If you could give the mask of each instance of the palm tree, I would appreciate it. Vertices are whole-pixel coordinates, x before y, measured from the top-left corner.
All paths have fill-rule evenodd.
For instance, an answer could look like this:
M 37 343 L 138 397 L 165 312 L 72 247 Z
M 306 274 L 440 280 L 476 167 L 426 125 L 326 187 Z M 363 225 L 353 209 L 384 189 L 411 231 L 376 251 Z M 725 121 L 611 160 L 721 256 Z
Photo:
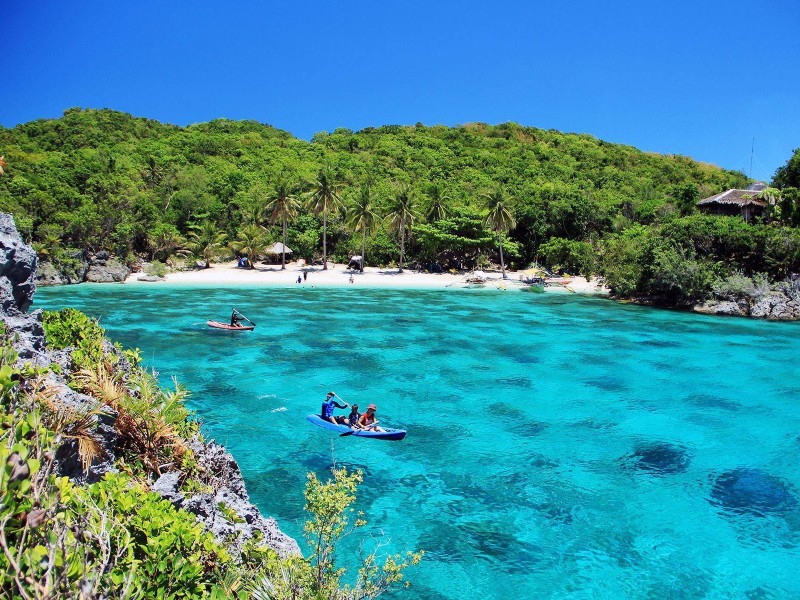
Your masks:
M 269 198 L 265 209 L 269 216 L 269 221 L 273 224 L 280 220 L 282 223 L 282 241 L 283 245 L 282 260 L 282 270 L 285 270 L 286 241 L 287 231 L 287 221 L 296 217 L 299 208 L 299 204 L 292 192 L 291 185 L 286 178 L 281 177 L 277 182 L 274 190 Z
M 177 254 L 184 255 L 188 254 L 186 246 L 186 241 L 174 225 L 166 224 L 161 224 L 156 226 L 154 230 L 148 233 L 147 240 L 151 253 L 151 259 L 155 260 L 162 258 L 167 262 L 171 256 Z
M 516 222 L 509 206 L 509 202 L 504 190 L 498 188 L 482 196 L 489 210 L 486 220 L 486 225 L 498 233 L 498 242 L 500 253 L 501 266 L 503 280 L 506 276 L 503 253 L 502 236 L 504 232 L 508 232 L 516 226 Z
M 308 198 L 308 207 L 317 216 L 322 215 L 323 219 L 323 270 L 327 270 L 327 220 L 328 212 L 332 210 L 339 211 L 344 207 L 340 195 L 341 183 L 337 182 L 334 170 L 330 165 L 325 165 L 319 172 L 315 181 L 312 185 L 312 189 Z
M 412 229 L 416 214 L 415 206 L 416 198 L 414 190 L 408 185 L 403 185 L 398 190 L 394 204 L 389 215 L 388 214 L 391 226 L 400 236 L 400 253 L 399 272 L 403 273 L 403 266 L 405 250 L 405 241 L 406 233 Z
M 264 251 L 266 246 L 266 231 L 263 226 L 252 224 L 247 224 L 242 227 L 237 240 L 231 242 L 231 247 L 238 252 L 248 257 L 249 268 L 253 270 L 255 262 Z
M 193 230 L 189 233 L 189 247 L 196 256 L 201 256 L 205 262 L 205 268 L 210 268 L 210 261 L 215 250 L 223 246 L 226 237 L 225 233 L 219 230 L 217 226 L 211 219 L 207 219 L 201 225 L 192 227 Z
M 440 181 L 431 184 L 428 190 L 428 197 L 430 202 L 428 206 L 426 216 L 429 223 L 446 218 L 448 210 L 446 205 L 453 199 Z
M 364 272 L 366 235 L 368 230 L 372 229 L 378 219 L 377 214 L 373 211 L 372 202 L 372 189 L 369 183 L 366 183 L 361 186 L 359 195 L 350 209 L 350 224 L 356 232 L 360 231 L 362 235 L 360 272 Z

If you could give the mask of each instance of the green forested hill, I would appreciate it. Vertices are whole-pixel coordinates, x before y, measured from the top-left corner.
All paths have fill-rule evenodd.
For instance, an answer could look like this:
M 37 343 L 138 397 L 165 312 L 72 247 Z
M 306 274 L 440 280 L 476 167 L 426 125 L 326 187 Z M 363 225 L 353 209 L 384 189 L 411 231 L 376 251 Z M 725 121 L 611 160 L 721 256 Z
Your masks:
M 366 237 L 367 264 L 397 262 L 402 241 L 410 263 L 471 266 L 486 259 L 496 261 L 496 236 L 486 224 L 486 194 L 500 191 L 514 219 L 503 248 L 515 267 L 537 260 L 570 270 L 603 272 L 603 242 L 633 227 L 656 228 L 680 218 L 694 218 L 696 199 L 748 183 L 744 175 L 678 156 L 661 156 L 584 135 L 547 131 L 510 123 L 499 125 L 469 124 L 455 127 L 395 126 L 318 133 L 308 142 L 259 122 L 218 120 L 181 128 L 113 111 L 70 109 L 60 119 L 36 121 L 0 131 L 0 152 L 7 159 L 6 175 L 0 179 L 0 210 L 13 213 L 23 235 L 54 260 L 67 248 L 107 249 L 129 260 L 137 255 L 161 259 L 197 238 L 201 226 L 224 233 L 227 243 L 247 237 L 247 225 L 268 226 L 265 241 L 281 240 L 280 219 L 269 221 L 265 208 L 280 186 L 302 201 L 326 164 L 346 206 L 355 207 L 369 183 L 368 198 L 378 219 Z M 287 244 L 308 259 L 322 253 L 322 219 L 302 203 L 288 221 Z M 326 216 L 327 252 L 338 258 L 361 252 L 361 229 L 342 213 L 333 211 Z M 402 224 L 385 217 L 394 211 L 403 196 L 412 219 Z

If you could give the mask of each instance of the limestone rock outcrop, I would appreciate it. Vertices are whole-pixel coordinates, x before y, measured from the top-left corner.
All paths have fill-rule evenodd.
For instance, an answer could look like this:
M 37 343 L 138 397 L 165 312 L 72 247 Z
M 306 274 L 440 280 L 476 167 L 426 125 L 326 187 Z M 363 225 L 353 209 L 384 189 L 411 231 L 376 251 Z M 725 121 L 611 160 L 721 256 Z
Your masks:
M 274 519 L 264 517 L 250 501 L 239 467 L 230 453 L 217 444 L 191 440 L 190 446 L 209 485 L 211 492 L 185 495 L 179 490 L 180 472 L 175 471 L 163 474 L 151 488 L 175 505 L 191 512 L 222 542 L 229 546 L 234 554 L 238 554 L 246 540 L 257 536 L 282 556 L 301 553 L 296 541 L 282 532 Z M 10 215 L 0 214 L 0 319 L 13 335 L 15 349 L 21 362 L 31 362 L 39 366 L 60 365 L 63 373 L 67 374 L 72 366 L 69 351 L 47 350 L 41 310 L 28 314 L 36 288 L 37 255 L 20 237 Z M 76 441 L 67 439 L 58 449 L 55 456 L 58 472 L 81 484 L 96 482 L 107 472 L 113 471 L 119 442 L 115 427 L 117 412 L 107 406 L 101 406 L 100 414 L 95 416 L 94 433 L 103 450 L 86 471 L 80 461 Z M 55 400 L 66 407 L 78 410 L 91 409 L 99 406 L 96 399 L 72 390 L 61 375 L 50 372 L 48 384 L 55 392 Z M 125 280 L 122 271 L 107 254 L 98 253 L 87 273 L 95 266 L 104 267 L 109 275 L 96 275 L 98 280 Z M 125 357 L 110 342 L 103 351 L 117 353 L 117 368 L 124 372 L 132 369 Z
M 71 284 L 87 282 L 101 283 L 124 282 L 131 271 L 126 265 L 104 250 L 92 255 L 80 251 L 76 251 L 66 257 L 62 264 L 56 265 L 51 262 L 44 262 L 40 264 L 36 276 L 36 282 L 42 286 Z
M 717 315 L 752 317 L 773 320 L 800 320 L 800 298 L 791 290 L 778 289 L 769 291 L 754 297 L 744 296 L 733 299 L 713 299 L 693 307 L 694 311 L 699 313 Z

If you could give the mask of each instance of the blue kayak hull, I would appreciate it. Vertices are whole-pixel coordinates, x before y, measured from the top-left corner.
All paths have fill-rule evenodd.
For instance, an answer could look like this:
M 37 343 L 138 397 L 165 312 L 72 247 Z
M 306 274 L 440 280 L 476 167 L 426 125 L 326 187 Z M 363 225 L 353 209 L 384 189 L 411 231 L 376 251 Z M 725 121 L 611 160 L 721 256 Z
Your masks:
M 394 429 L 386 428 L 383 432 L 362 430 L 352 430 L 349 426 L 331 423 L 322 419 L 319 415 L 312 414 L 307 416 L 307 420 L 311 423 L 318 426 L 341 434 L 352 432 L 351 437 L 360 437 L 387 440 L 402 440 L 406 435 L 406 430 Z

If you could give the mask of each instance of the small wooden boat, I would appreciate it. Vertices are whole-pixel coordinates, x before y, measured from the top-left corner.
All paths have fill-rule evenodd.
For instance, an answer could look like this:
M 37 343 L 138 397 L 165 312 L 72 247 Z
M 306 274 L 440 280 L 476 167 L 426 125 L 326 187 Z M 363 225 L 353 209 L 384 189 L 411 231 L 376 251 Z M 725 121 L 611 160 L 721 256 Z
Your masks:
M 248 326 L 240 325 L 232 326 L 229 324 L 211 320 L 207 321 L 207 326 L 214 328 L 232 331 L 250 331 L 254 329 L 255 325 L 246 325 Z
M 309 422 L 320 427 L 343 434 L 347 434 L 353 437 L 361 437 L 386 440 L 394 441 L 401 440 L 406 436 L 407 430 L 384 428 L 385 431 L 355 430 L 346 425 L 335 424 L 325 420 L 316 414 L 311 414 L 306 417 Z
M 568 285 L 573 281 L 574 277 L 550 277 L 545 279 L 545 284 L 556 285 Z

